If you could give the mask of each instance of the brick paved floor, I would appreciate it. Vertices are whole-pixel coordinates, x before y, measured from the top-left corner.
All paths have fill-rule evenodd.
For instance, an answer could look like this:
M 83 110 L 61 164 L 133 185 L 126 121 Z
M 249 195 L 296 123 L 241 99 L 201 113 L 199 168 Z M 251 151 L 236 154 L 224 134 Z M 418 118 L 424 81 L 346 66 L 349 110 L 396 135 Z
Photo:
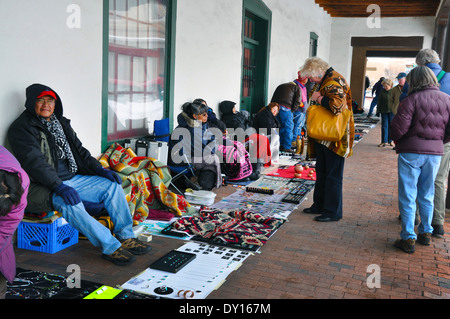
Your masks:
M 405 299 L 428 298 L 433 299 L 450 298 L 450 237 L 448 233 L 441 239 L 434 239 L 430 247 L 416 245 L 416 253 L 409 255 L 395 248 L 392 243 L 399 237 L 400 223 L 398 219 L 396 154 L 391 147 L 380 148 L 376 146 L 380 140 L 380 129 L 379 125 L 368 133 L 355 148 L 355 155 L 346 160 L 344 179 L 344 218 L 338 222 L 322 223 L 313 221 L 313 216 L 302 213 L 302 209 L 312 205 L 312 194 L 289 217 L 289 221 L 281 227 L 258 253 L 248 258 L 240 268 L 231 274 L 220 288 L 209 295 L 207 299 L 309 299 Z M 76 245 L 52 255 L 16 249 L 17 266 L 25 268 L 66 275 L 67 265 L 78 264 L 81 268 L 83 279 L 114 286 L 122 284 L 143 270 L 160 257 L 182 245 L 183 241 L 153 236 L 151 254 L 138 257 L 135 263 L 128 267 L 116 266 L 100 258 L 99 250 L 86 241 L 81 241 Z M 367 268 L 371 265 L 377 265 L 381 271 L 380 288 L 372 288 L 367 285 L 373 270 Z M 217 190 L 217 200 L 234 192 L 235 188 L 228 186 Z

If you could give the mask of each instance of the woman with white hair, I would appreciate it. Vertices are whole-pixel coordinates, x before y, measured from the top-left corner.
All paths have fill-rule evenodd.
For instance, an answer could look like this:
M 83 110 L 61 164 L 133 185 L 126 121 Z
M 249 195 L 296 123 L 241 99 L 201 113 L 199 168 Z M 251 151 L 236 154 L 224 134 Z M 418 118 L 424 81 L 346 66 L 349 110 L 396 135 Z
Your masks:
M 445 232 L 444 228 L 446 204 L 447 188 L 446 184 L 447 184 L 450 167 L 450 143 L 446 143 L 444 146 L 444 154 L 442 157 L 439 169 L 435 181 L 435 190 L 434 209 L 432 225 L 433 227 L 433 236 L 438 237 L 442 237 Z M 438 81 L 440 90 L 445 93 L 450 94 L 450 75 L 442 69 L 439 63 L 441 62 L 438 53 L 431 49 L 423 49 L 417 54 L 416 59 L 417 65 L 424 65 L 431 69 L 436 76 Z M 408 94 L 409 86 L 406 82 L 400 99 L 403 100 Z
M 395 242 L 395 246 L 408 253 L 414 253 L 416 241 L 423 245 L 430 245 L 431 235 L 433 228 L 431 224 L 433 218 L 434 182 L 444 150 L 444 143 L 450 142 L 450 127 L 449 123 L 450 111 L 450 96 L 440 91 L 438 87 L 438 81 L 433 71 L 425 66 L 417 66 L 408 74 L 407 79 L 410 88 L 407 96 L 402 102 L 392 122 L 390 129 L 392 139 L 396 142 L 396 151 L 398 155 L 398 197 L 402 228 L 400 235 L 400 239 Z M 414 230 L 414 224 L 417 204 L 421 220 L 418 229 L 418 236 Z
M 342 218 L 342 213 L 343 191 L 342 193 L 344 164 L 346 158 L 352 155 L 352 150 L 355 132 L 354 125 L 353 116 L 351 116 L 345 133 L 340 141 L 334 142 L 315 140 L 308 136 L 308 158 L 316 157 L 316 180 L 313 198 L 313 205 L 309 208 L 304 209 L 304 213 L 315 214 L 320 214 L 320 216 L 316 216 L 315 220 L 320 222 L 337 221 Z M 337 72 L 325 61 L 317 57 L 307 59 L 300 71 L 302 75 L 308 77 L 310 81 L 316 83 L 311 93 L 309 105 L 318 104 L 327 109 L 334 114 L 338 115 L 346 108 L 352 111 L 352 100 L 350 87 L 344 77 Z

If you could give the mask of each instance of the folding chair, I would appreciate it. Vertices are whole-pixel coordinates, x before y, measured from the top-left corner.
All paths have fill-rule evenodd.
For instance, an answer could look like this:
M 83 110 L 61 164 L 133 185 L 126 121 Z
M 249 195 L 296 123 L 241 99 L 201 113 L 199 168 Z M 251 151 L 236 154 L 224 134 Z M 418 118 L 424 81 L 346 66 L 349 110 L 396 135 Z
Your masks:
M 150 135 L 150 139 L 151 138 L 157 141 L 169 142 L 170 136 L 171 135 L 170 130 L 170 125 L 169 118 L 165 118 L 167 119 L 155 120 L 154 123 L 154 130 L 153 135 Z
M 171 185 L 182 195 L 184 195 L 176 186 L 174 182 L 178 179 L 184 176 L 189 179 L 189 176 L 193 176 L 195 175 L 193 166 L 189 161 L 186 155 L 187 154 L 183 154 L 183 157 L 185 161 L 186 165 L 178 166 L 172 165 L 168 165 L 169 168 L 171 172 L 171 174 L 176 173 L 174 174 L 176 175 L 172 176 Z

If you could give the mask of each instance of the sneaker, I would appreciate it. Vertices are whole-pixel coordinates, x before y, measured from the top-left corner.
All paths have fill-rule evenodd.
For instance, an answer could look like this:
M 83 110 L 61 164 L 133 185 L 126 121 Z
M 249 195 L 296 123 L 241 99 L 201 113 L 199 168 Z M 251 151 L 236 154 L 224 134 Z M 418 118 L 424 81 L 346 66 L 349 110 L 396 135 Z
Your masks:
M 117 265 L 121 266 L 125 266 L 130 264 L 135 261 L 136 258 L 129 252 L 125 249 L 123 247 L 119 247 L 114 253 L 110 255 L 102 254 L 102 258 L 106 260 L 110 261 Z
M 396 247 L 402 250 L 407 253 L 414 253 L 415 249 L 415 240 L 411 238 L 407 240 L 400 239 L 398 240 L 394 243 L 395 247 Z
M 421 233 L 423 234 L 419 234 L 417 238 L 417 242 L 423 245 L 429 246 L 431 241 L 431 233 Z
M 377 146 L 380 147 L 385 147 L 386 145 L 386 143 L 381 143 Z
M 445 233 L 445 231 L 443 225 L 432 225 L 433 229 L 432 236 L 439 238 L 442 238 Z
M 135 238 L 130 238 L 123 241 L 122 240 L 122 245 L 121 247 L 125 249 L 134 255 L 141 255 L 145 254 L 151 250 L 151 246 L 143 242 L 142 242 Z

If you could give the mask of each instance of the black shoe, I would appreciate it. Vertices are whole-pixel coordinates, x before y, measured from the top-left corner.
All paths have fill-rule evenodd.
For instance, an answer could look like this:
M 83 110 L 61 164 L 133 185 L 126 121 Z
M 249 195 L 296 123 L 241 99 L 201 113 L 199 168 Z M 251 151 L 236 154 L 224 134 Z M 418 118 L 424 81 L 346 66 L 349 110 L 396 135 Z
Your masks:
M 340 219 L 328 217 L 323 215 L 319 215 L 321 216 L 317 216 L 313 219 L 316 221 L 321 222 L 326 222 L 337 221 Z
M 431 233 L 421 233 L 423 234 L 419 234 L 417 238 L 417 242 L 423 245 L 428 246 L 430 245 L 431 239 Z
M 307 208 L 306 207 L 303 211 L 304 213 L 309 214 L 321 214 L 321 213 L 315 210 L 311 207 Z
M 443 225 L 431 225 L 433 228 L 432 236 L 439 238 L 442 238 L 445 233 L 445 231 Z
M 415 240 L 411 238 L 407 240 L 400 239 L 398 240 L 394 243 L 395 247 L 396 247 L 402 250 L 407 253 L 414 253 L 415 251 Z

